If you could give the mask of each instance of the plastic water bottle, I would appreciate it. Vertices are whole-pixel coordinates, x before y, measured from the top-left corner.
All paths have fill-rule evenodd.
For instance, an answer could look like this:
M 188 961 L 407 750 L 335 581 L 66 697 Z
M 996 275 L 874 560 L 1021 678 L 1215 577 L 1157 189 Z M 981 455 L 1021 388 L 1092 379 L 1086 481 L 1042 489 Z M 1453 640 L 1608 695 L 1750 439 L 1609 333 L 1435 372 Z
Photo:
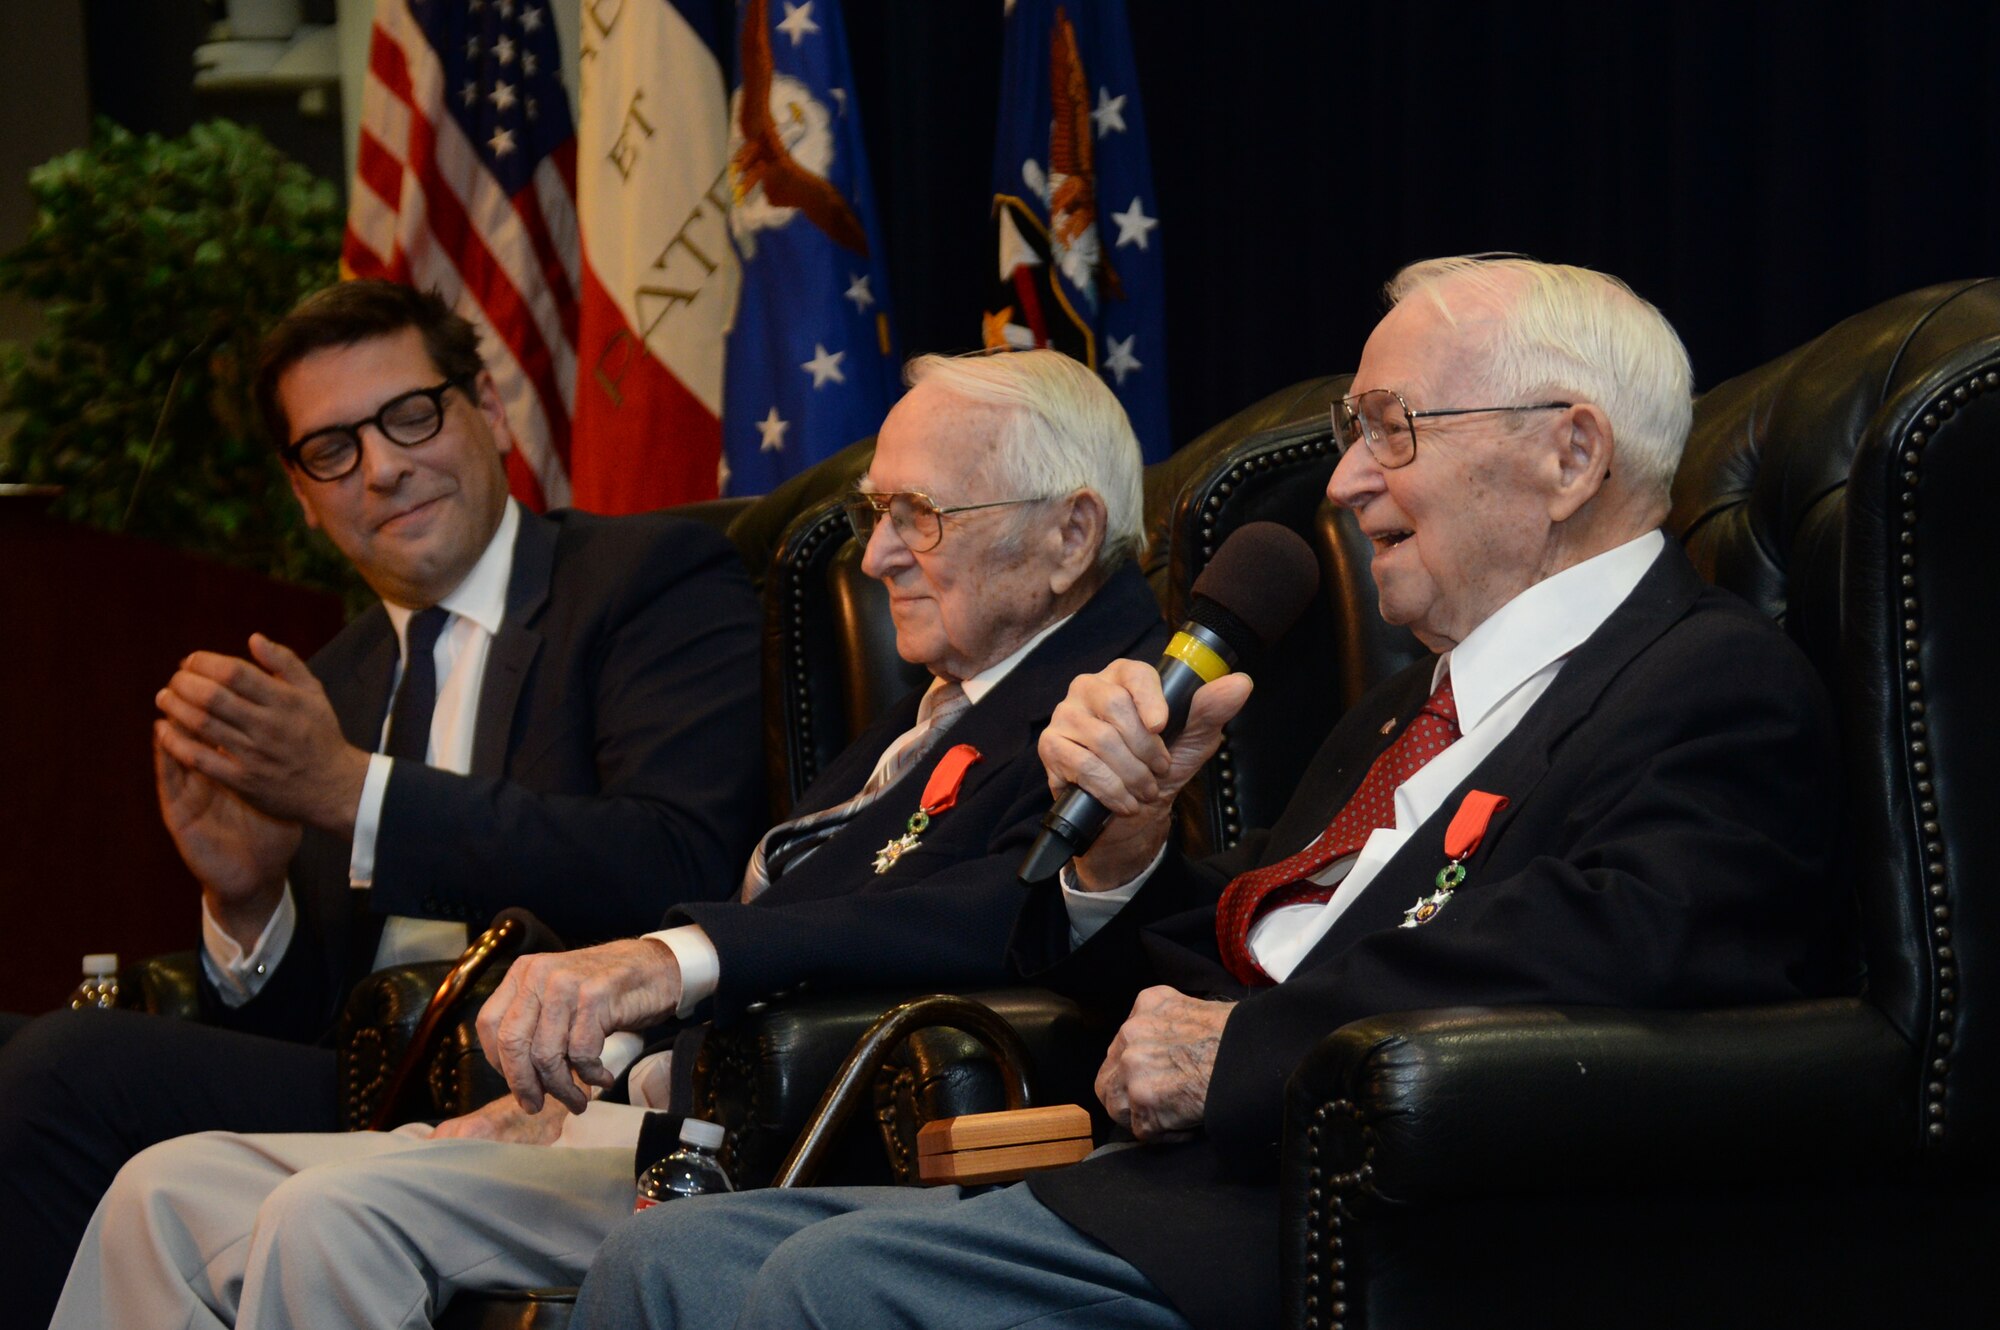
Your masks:
M 635 1211 L 687 1196 L 732 1192 L 734 1188 L 716 1153 L 726 1135 L 721 1125 L 694 1119 L 685 1119 L 680 1135 L 681 1146 L 645 1170 L 638 1179 Z
M 86 954 L 82 959 L 82 981 L 71 995 L 68 1004 L 71 1009 L 100 1008 L 112 1008 L 117 1006 L 119 989 L 117 974 L 120 960 L 115 953 Z

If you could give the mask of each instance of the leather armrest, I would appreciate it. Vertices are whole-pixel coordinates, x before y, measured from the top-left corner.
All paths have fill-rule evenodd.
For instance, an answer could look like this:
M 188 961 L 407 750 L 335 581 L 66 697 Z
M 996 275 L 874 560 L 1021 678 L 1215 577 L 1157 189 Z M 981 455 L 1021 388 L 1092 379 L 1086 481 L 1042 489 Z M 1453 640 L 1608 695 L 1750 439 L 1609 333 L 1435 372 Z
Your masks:
M 362 1130 L 373 1117 L 433 995 L 454 964 L 438 960 L 393 967 L 367 975 L 351 990 L 335 1035 L 342 1125 L 347 1130 Z M 398 1118 L 404 1121 L 457 1116 L 504 1094 L 506 1084 L 482 1057 L 473 1023 L 484 1000 L 505 972 L 505 964 L 493 966 L 471 989 L 454 1022 L 442 1032 L 436 1052 L 425 1069 L 421 1093 L 406 1096 Z
M 1903 1159 L 1915 1120 L 1916 1054 L 1874 1007 L 1858 999 L 1829 999 L 1714 1012 L 1636 1012 L 1596 1008 L 1467 1009 L 1387 1015 L 1354 1023 L 1328 1036 L 1293 1076 L 1288 1090 L 1284 1174 L 1289 1198 L 1323 1195 L 1322 1182 L 1337 1192 L 1410 1206 L 1464 1196 L 1587 1191 L 1613 1187 L 1850 1178 L 1883 1170 Z
M 810 1119 L 824 1089 L 854 1045 L 882 1013 L 913 995 L 905 993 L 800 997 L 768 1005 L 725 1028 L 712 1031 L 703 1042 L 693 1073 L 693 1114 L 731 1127 L 730 1171 L 739 1187 L 765 1185 Z M 986 1054 L 945 1029 L 919 1032 L 890 1062 L 876 1088 L 877 1120 L 893 1167 L 884 1167 L 882 1148 L 850 1138 L 818 1179 L 826 1183 L 887 1182 L 907 1169 L 913 1177 L 915 1132 L 933 1117 L 1005 1107 L 998 1077 L 977 1065 Z M 991 1007 L 1020 1034 L 1035 1064 L 1037 1102 L 1059 1102 L 1043 1085 L 1067 1087 L 1095 1071 L 1112 1031 L 1097 1029 L 1074 1004 L 1042 989 L 1008 989 L 964 994 Z
M 199 1020 L 201 1013 L 199 954 L 193 950 L 155 956 L 120 970 L 117 1005 L 122 1008 L 187 1020 Z

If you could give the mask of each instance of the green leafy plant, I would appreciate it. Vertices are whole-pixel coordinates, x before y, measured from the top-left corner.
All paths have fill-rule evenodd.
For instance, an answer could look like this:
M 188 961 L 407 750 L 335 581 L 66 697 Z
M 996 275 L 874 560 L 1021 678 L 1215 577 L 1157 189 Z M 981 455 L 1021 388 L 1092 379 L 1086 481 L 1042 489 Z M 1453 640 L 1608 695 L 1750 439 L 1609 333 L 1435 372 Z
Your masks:
M 62 485 L 57 515 L 143 536 L 285 578 L 352 594 L 357 581 L 334 550 L 305 527 L 256 416 L 251 381 L 262 334 L 303 294 L 334 281 L 343 220 L 334 189 L 285 157 L 255 130 L 220 120 L 198 125 L 183 138 L 140 137 L 101 119 L 89 147 L 60 156 L 29 173 L 39 218 L 25 245 L 0 259 L 0 287 L 44 302 L 44 331 L 31 342 L 0 349 L 0 481 Z

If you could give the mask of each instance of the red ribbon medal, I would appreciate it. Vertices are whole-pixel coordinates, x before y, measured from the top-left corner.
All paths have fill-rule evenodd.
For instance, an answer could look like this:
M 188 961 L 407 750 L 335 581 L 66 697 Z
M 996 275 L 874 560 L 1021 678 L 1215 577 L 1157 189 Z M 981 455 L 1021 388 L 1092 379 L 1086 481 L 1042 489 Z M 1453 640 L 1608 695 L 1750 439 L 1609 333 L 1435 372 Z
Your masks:
M 1468 792 L 1447 828 L 1443 847 L 1450 861 L 1436 876 L 1434 892 L 1421 898 L 1405 911 L 1401 927 L 1416 927 L 1428 922 L 1442 910 L 1455 890 L 1465 880 L 1466 872 L 1463 861 L 1478 849 L 1494 815 L 1508 807 L 1510 801 L 1506 796 L 1477 790 Z
M 919 809 L 909 818 L 904 835 L 889 841 L 874 857 L 874 872 L 879 875 L 886 873 L 902 856 L 919 847 L 921 834 L 929 827 L 931 818 L 954 806 L 969 768 L 983 757 L 972 745 L 958 744 L 948 750 L 935 767 L 923 791 Z

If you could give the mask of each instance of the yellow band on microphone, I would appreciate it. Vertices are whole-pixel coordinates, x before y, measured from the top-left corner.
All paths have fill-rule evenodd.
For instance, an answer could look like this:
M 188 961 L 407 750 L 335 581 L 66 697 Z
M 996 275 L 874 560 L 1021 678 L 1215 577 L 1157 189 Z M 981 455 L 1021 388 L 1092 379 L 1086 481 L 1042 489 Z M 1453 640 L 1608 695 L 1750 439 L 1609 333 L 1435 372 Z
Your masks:
M 1232 670 L 1223 658 L 1203 642 L 1185 632 L 1176 632 L 1164 654 L 1180 661 L 1195 671 L 1205 683 L 1211 683 L 1229 674 Z

